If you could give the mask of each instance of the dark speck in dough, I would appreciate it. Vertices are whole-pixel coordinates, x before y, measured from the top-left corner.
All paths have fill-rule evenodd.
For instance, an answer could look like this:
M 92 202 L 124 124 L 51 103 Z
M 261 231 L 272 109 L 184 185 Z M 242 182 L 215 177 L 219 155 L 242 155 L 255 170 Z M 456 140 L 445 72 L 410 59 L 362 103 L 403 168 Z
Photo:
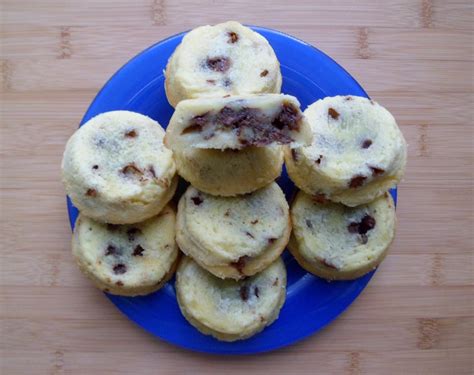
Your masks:
M 373 177 L 374 176 L 378 176 L 384 173 L 386 171 L 383 169 L 371 166 L 368 167 L 371 169 Z
M 137 245 L 134 250 L 132 254 L 134 256 L 143 256 L 143 252 L 146 250 L 140 245 Z
M 195 205 L 199 206 L 203 201 L 203 199 L 199 196 L 193 196 L 195 197 L 191 197 L 191 199 Z
M 255 286 L 254 291 L 255 296 L 258 298 L 259 298 L 259 290 L 258 286 Z
M 228 32 L 229 39 L 228 42 L 232 44 L 236 43 L 239 39 L 239 38 L 238 34 L 232 31 L 230 32 Z
M 352 178 L 349 183 L 349 187 L 352 188 L 357 188 L 363 185 L 367 177 L 362 175 L 357 175 L 353 177 Z
M 121 263 L 117 264 L 113 267 L 114 274 L 124 274 L 127 270 L 127 266 L 125 264 Z
M 221 56 L 217 56 L 219 57 L 208 58 L 206 61 L 206 65 L 209 69 L 214 71 L 223 73 L 227 71 L 230 67 L 231 63 L 230 59 L 227 57 Z
M 249 297 L 249 287 L 247 285 L 243 285 L 240 287 L 239 294 L 240 292 L 240 297 L 243 301 L 247 301 Z
M 328 111 L 329 117 L 330 115 L 333 119 L 337 120 L 338 119 L 340 115 L 335 109 L 331 108 L 329 108 Z
M 362 148 L 365 149 L 369 148 L 372 144 L 372 140 L 368 139 L 367 139 L 365 140 L 364 140 L 362 144 Z
M 244 274 L 243 271 L 243 270 L 245 267 L 246 263 L 249 258 L 248 256 L 242 256 L 235 262 L 230 263 L 230 265 L 237 269 L 237 270 L 240 274 Z
M 121 255 L 121 251 L 115 246 L 111 244 L 107 246 L 105 253 L 106 256 L 112 255 L 113 256 L 117 256 Z
M 135 138 L 138 134 L 135 129 L 131 129 L 133 130 L 128 131 L 125 133 L 125 137 L 131 138 Z
M 97 190 L 91 188 L 86 191 L 86 195 L 92 197 L 96 197 L 97 195 Z

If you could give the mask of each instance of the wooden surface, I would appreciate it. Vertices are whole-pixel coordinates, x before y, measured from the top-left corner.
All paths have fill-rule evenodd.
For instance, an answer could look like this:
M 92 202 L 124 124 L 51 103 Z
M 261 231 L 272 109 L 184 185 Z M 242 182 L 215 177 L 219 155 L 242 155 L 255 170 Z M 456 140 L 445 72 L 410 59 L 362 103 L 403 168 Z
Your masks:
M 1 223 L 1 308 L 1 374 L 190 374 L 201 373 L 316 374 L 467 374 L 473 372 L 473 96 L 473 1 L 412 0 L 362 1 L 275 1 L 149 0 L 77 1 L 49 0 L 35 1 L 1 0 Z M 390 253 L 361 297 L 335 322 L 317 334 L 293 346 L 272 353 L 241 358 L 204 355 L 185 351 L 156 339 L 131 323 L 78 272 L 70 256 L 70 236 L 63 189 L 59 179 L 62 150 L 97 91 L 120 66 L 141 50 L 166 37 L 201 24 L 215 23 L 229 19 L 278 29 L 310 42 L 336 59 L 361 83 L 368 93 L 394 113 L 410 145 L 407 175 L 399 190 L 399 231 Z

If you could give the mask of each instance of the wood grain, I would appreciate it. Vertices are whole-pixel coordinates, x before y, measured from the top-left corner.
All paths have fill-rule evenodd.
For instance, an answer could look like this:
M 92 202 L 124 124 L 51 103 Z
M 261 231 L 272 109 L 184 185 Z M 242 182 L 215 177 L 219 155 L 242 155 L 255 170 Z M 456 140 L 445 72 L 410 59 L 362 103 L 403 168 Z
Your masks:
M 0 244 L 0 374 L 193 374 L 197 373 L 350 374 L 469 374 L 473 372 L 474 283 L 473 260 L 474 101 L 473 82 L 473 2 L 468 0 L 300 1 L 245 1 L 137 0 L 34 1 L 0 0 L 1 25 L 0 38 L 0 157 Z M 161 39 L 201 24 L 214 23 L 229 19 L 274 28 L 301 38 L 329 54 L 353 74 L 371 96 L 393 111 L 410 145 L 407 174 L 399 189 L 398 232 L 390 253 L 363 294 L 338 320 L 317 334 L 293 346 L 271 353 L 243 358 L 210 356 L 188 352 L 156 339 L 131 323 L 82 277 L 70 258 L 70 235 L 59 166 L 65 142 L 74 131 L 88 105 L 105 81 L 132 56 Z

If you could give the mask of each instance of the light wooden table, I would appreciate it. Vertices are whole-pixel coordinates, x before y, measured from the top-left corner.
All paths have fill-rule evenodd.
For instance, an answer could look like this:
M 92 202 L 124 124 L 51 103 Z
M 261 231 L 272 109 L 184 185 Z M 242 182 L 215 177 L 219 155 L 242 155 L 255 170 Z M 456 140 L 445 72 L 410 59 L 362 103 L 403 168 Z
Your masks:
M 299 1 L 293 5 L 288 0 L 258 1 L 90 0 L 72 1 L 50 0 L 35 1 L 1 0 L 1 207 L 1 374 L 157 374 L 233 373 L 290 374 L 467 374 L 473 372 L 473 70 L 473 24 L 472 1 L 413 0 L 361 1 Z M 399 190 L 399 230 L 391 252 L 363 294 L 338 320 L 317 334 L 293 346 L 273 353 L 242 358 L 205 355 L 185 351 L 156 339 L 131 323 L 78 272 L 70 256 L 70 236 L 64 194 L 59 177 L 62 150 L 100 86 L 128 59 L 155 42 L 186 29 L 229 19 L 275 28 L 299 37 L 328 53 L 352 73 L 370 94 L 394 113 L 410 145 L 407 175 Z

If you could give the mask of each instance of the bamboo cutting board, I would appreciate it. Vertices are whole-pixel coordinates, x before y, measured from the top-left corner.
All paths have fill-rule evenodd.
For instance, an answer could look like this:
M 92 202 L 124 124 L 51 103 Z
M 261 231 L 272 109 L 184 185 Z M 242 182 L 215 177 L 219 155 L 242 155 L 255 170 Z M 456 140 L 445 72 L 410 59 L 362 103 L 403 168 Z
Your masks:
M 473 264 L 473 33 L 473 1 L 409 0 L 290 1 L 141 0 L 26 1 L 1 0 L 1 117 L 0 140 L 1 164 L 1 227 L 0 320 L 1 374 L 193 374 L 197 373 L 316 374 L 473 374 L 474 279 Z M 154 338 L 131 323 L 81 275 L 72 262 L 64 192 L 59 179 L 61 155 L 67 138 L 72 134 L 93 97 L 109 77 L 130 58 L 158 40 L 198 25 L 221 22 L 230 19 L 277 29 L 307 41 L 329 54 L 348 70 L 372 96 L 395 115 L 410 145 L 407 175 L 399 188 L 398 233 L 389 255 L 363 294 L 339 319 L 319 333 L 291 347 L 268 354 L 245 357 L 220 357 L 187 352 Z

